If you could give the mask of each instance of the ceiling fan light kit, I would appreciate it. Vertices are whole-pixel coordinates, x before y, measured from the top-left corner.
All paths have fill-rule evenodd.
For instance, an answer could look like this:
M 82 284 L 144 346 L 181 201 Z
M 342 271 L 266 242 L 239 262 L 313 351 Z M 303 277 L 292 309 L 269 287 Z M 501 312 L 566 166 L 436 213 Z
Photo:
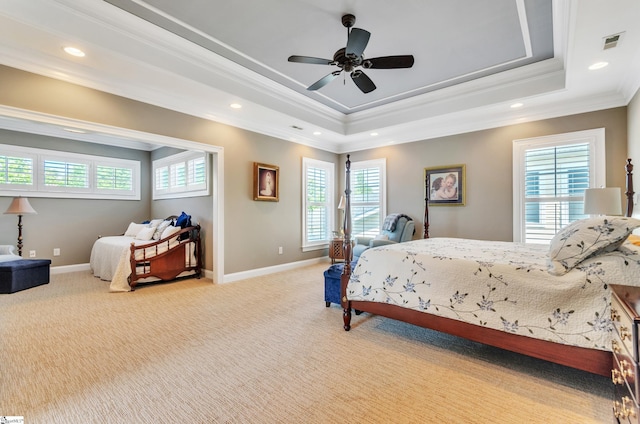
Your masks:
M 336 78 L 343 72 L 348 73 L 355 84 L 363 93 L 368 93 L 376 89 L 375 83 L 359 68 L 370 69 L 388 69 L 411 68 L 414 63 L 414 57 L 410 55 L 389 56 L 365 59 L 363 53 L 368 43 L 371 34 L 367 31 L 359 28 L 352 28 L 356 19 L 353 14 L 344 14 L 342 18 L 342 23 L 347 29 L 347 46 L 337 50 L 332 60 L 313 57 L 293 55 L 288 58 L 289 62 L 338 66 L 339 70 L 333 71 L 310 86 L 306 89 L 312 92 L 323 87 Z

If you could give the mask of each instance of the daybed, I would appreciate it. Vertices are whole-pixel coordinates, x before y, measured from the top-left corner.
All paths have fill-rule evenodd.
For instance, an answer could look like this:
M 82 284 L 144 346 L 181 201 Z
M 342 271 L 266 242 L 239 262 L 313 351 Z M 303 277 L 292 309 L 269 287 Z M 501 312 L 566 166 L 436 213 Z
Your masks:
M 351 309 L 384 316 L 597 374 L 610 375 L 612 359 L 611 352 L 610 283 L 640 285 L 640 249 L 627 238 L 632 230 L 640 225 L 640 220 L 623 217 L 599 217 L 577 221 L 560 231 L 550 246 L 444 238 L 431 238 L 365 250 L 353 269 L 351 265 L 350 178 L 350 161 L 348 156 L 346 165 L 345 263 L 341 281 L 341 296 L 344 330 L 351 330 Z M 633 193 L 631 179 L 632 164 L 629 159 L 627 166 L 627 200 L 631 200 Z M 633 211 L 628 207 L 627 216 Z
M 110 292 L 133 291 L 137 284 L 155 281 L 169 281 L 181 277 L 200 277 L 202 265 L 202 257 L 199 225 L 191 226 L 190 219 L 181 221 L 179 217 L 172 216 L 164 220 L 160 219 L 140 224 L 131 222 L 124 235 L 101 237 L 94 243 L 91 254 L 90 265 L 95 276 L 111 282 Z

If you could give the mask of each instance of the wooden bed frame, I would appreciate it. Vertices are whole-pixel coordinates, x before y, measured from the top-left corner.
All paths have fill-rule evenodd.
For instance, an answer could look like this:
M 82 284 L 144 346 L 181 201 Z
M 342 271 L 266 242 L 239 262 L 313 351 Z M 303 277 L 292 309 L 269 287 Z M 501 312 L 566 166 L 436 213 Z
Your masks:
M 346 298 L 346 289 L 351 273 L 352 248 L 351 237 L 352 231 L 350 201 L 350 155 L 347 155 L 346 170 L 344 237 L 344 247 L 345 263 L 341 280 L 341 305 L 343 309 L 344 330 L 349 331 L 351 327 L 351 310 L 354 309 L 358 312 L 368 312 L 457 336 L 474 341 L 593 373 L 605 376 L 611 375 L 612 354 L 610 351 L 605 351 L 560 344 L 501 331 L 409 309 L 390 304 L 364 301 L 351 301 Z M 626 166 L 626 189 L 627 207 L 626 216 L 631 216 L 633 209 L 633 189 L 632 176 L 633 166 L 628 158 Z M 428 196 L 425 201 L 424 238 L 428 238 Z
M 200 232 L 200 225 L 185 227 L 179 232 L 150 244 L 135 246 L 132 242 L 130 250 L 131 273 L 127 279 L 132 292 L 140 279 L 151 277 L 155 277 L 163 281 L 175 280 L 182 272 L 194 271 L 188 278 L 200 277 L 202 266 L 202 256 Z M 180 244 L 168 249 L 170 241 L 177 237 L 181 238 Z M 154 248 L 155 252 L 151 257 L 146 257 L 146 252 Z M 157 252 L 166 246 L 166 251 L 159 253 Z M 195 263 L 191 260 L 195 256 Z M 136 259 L 137 255 L 141 259 Z

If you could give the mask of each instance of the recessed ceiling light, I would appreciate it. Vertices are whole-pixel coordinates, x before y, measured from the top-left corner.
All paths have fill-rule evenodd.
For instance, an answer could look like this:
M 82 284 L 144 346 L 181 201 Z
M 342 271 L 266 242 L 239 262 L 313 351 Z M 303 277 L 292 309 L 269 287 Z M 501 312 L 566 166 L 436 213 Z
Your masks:
M 84 57 L 85 55 L 85 53 L 81 50 L 77 48 L 68 46 L 63 48 L 66 53 L 76 57 Z
M 374 132 L 370 133 L 371 136 L 375 136 L 373 137 L 380 135 L 376 132 Z
M 239 109 L 242 108 L 242 105 L 238 103 L 234 103 L 230 104 L 230 107 L 235 109 Z
M 597 62 L 591 65 L 588 69 L 591 70 L 595 70 L 603 68 L 607 66 L 608 66 L 608 62 L 604 62 L 604 61 L 602 62 Z
M 322 134 L 320 131 L 315 131 L 314 130 L 313 135 L 318 136 Z
M 514 108 L 519 108 L 523 106 L 523 103 L 521 103 L 517 102 L 519 103 L 515 103 L 511 105 L 510 106 L 510 107 L 516 109 Z

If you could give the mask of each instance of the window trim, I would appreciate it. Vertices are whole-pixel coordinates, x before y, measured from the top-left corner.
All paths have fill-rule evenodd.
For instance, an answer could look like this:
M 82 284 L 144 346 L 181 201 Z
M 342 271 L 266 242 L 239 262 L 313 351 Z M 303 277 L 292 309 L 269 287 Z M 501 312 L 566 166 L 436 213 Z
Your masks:
M 379 234 L 381 230 L 383 222 L 387 215 L 387 192 L 386 187 L 387 183 L 386 174 L 386 158 L 379 158 L 381 159 L 376 159 L 361 161 L 357 161 L 351 162 L 350 171 L 351 171 L 350 175 L 353 179 L 356 171 L 361 169 L 376 168 L 380 168 L 380 195 L 379 199 L 380 211 L 380 221 L 377 229 Z M 353 211 L 355 206 L 357 206 L 361 203 L 354 202 L 352 195 L 350 205 Z M 352 192 L 354 188 L 353 180 L 350 183 Z M 355 222 L 352 215 L 351 222 Z
M 201 197 L 210 195 L 211 165 L 210 155 L 206 152 L 200 151 L 186 151 L 152 161 L 151 172 L 152 200 L 159 200 L 192 197 Z M 172 186 L 169 182 L 169 187 L 165 190 L 158 190 L 156 184 L 156 173 L 159 168 L 167 167 L 169 171 L 168 180 L 172 181 L 171 167 L 179 164 L 185 164 L 185 180 L 187 183 L 183 186 Z M 204 183 L 193 186 L 188 186 L 189 166 L 189 162 L 200 158 L 204 158 L 205 174 Z
M 513 242 L 522 242 L 525 238 L 524 213 L 525 215 L 524 198 L 525 189 L 524 172 L 525 167 L 524 160 L 525 152 L 532 149 L 547 148 L 583 143 L 588 143 L 591 151 L 589 169 L 591 178 L 588 187 L 600 187 L 606 185 L 606 167 L 605 128 L 593 129 L 517 140 L 513 140 Z
M 33 160 L 32 185 L 13 185 L 0 183 L 0 196 L 14 196 L 18 193 L 26 194 L 31 197 L 123 200 L 141 200 L 141 166 L 140 161 L 134 160 L 45 149 L 3 144 L 3 155 L 29 158 Z M 84 188 L 45 186 L 44 167 L 45 161 L 63 161 L 67 163 L 79 163 L 86 164 L 88 168 L 88 187 Z M 132 191 L 114 191 L 97 188 L 97 171 L 98 165 L 105 165 L 130 169 L 132 173 Z
M 323 249 L 328 247 L 332 237 L 331 233 L 335 227 L 335 215 L 336 211 L 335 200 L 335 163 L 304 157 L 302 159 L 302 251 L 304 252 Z M 327 230 L 326 239 L 310 242 L 307 239 L 307 177 L 309 168 L 315 168 L 324 169 L 327 175 L 326 192 L 325 196 L 327 200 L 325 203 L 328 211 L 327 216 Z

